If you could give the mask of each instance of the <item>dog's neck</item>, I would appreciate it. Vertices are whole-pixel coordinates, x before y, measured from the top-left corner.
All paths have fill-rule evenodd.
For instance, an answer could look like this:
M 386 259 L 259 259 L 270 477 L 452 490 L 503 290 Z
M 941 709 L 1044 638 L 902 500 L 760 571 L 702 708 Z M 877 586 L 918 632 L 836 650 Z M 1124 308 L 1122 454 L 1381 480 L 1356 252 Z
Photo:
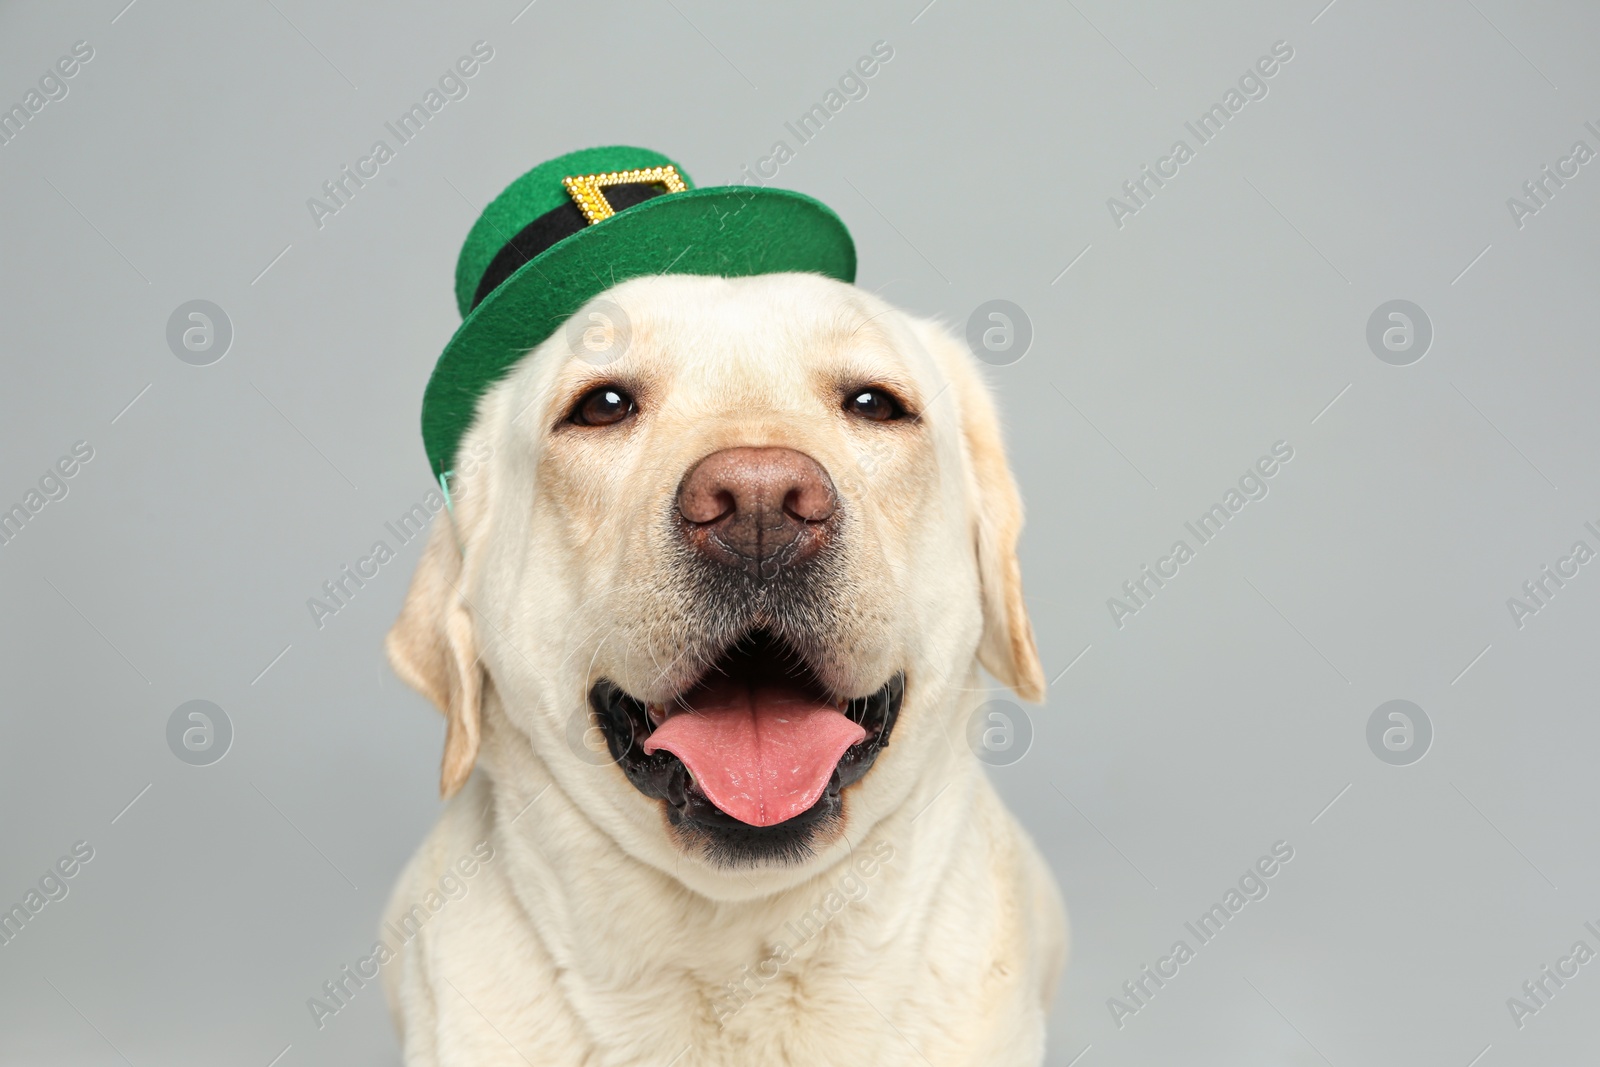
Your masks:
M 900 916 L 926 913 L 973 823 L 967 818 L 920 818 L 931 804 L 967 812 L 989 796 L 975 764 L 952 754 L 926 769 L 903 804 L 798 880 L 793 872 L 728 869 L 717 874 L 727 892 L 709 895 L 690 887 L 682 876 L 631 854 L 575 802 L 501 708 L 487 708 L 479 774 L 455 802 L 473 806 L 495 848 L 501 872 L 524 909 L 550 966 L 564 976 L 562 984 L 580 1015 L 609 1010 L 681 999 L 672 1009 L 712 1014 L 719 1026 L 743 1025 L 763 1016 L 785 998 L 760 993 L 782 973 L 792 976 L 812 967 L 860 969 L 864 983 L 884 961 L 861 955 Z M 781 886 L 769 892 L 762 883 L 782 878 Z M 595 772 L 622 775 L 609 766 Z

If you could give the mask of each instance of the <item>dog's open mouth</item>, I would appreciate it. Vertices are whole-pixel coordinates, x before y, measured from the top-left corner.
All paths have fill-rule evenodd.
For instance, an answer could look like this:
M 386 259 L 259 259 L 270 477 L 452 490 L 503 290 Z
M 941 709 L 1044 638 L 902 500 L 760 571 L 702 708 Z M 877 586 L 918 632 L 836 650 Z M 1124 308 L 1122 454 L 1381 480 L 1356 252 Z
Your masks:
M 767 631 L 754 631 L 728 649 L 695 684 L 665 704 L 645 704 L 605 679 L 593 686 L 589 700 L 614 758 L 641 793 L 666 801 L 672 825 L 711 832 L 724 852 L 791 852 L 802 848 L 814 827 L 838 815 L 841 790 L 863 777 L 889 739 L 904 693 L 904 674 L 898 673 L 871 695 L 848 700 L 829 693 L 797 651 Z

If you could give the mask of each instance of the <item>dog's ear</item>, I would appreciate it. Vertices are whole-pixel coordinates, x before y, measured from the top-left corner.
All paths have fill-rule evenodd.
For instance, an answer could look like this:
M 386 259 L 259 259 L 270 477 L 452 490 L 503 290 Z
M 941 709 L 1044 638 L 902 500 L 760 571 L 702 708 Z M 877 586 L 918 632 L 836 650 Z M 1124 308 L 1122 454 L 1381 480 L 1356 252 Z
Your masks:
M 1023 521 L 1021 498 L 1007 460 L 994 401 L 970 351 L 942 327 L 932 322 L 916 322 L 916 331 L 946 376 L 960 415 L 962 449 L 965 455 L 968 499 L 972 502 L 975 548 L 982 590 L 984 625 L 978 660 L 996 678 L 1023 699 L 1038 702 L 1044 698 L 1046 685 L 1024 599 L 1017 545 Z
M 447 729 L 441 771 L 440 790 L 444 799 L 453 796 L 469 778 L 477 756 L 480 736 L 483 669 L 479 661 L 473 621 L 462 593 L 463 556 L 449 512 L 441 512 L 436 518 L 398 618 L 384 642 L 390 663 L 401 679 L 428 698 L 446 715 Z

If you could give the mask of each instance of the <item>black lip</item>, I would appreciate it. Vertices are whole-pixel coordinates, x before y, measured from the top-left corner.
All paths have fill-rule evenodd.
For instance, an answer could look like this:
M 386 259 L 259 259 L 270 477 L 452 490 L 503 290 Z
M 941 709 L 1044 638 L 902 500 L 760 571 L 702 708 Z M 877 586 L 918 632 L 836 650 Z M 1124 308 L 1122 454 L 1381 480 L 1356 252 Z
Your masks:
M 867 736 L 844 752 L 823 794 L 812 807 L 784 822 L 765 827 L 751 826 L 729 816 L 688 785 L 688 769 L 675 755 L 663 749 L 647 755 L 642 747 L 652 728 L 645 705 L 605 678 L 592 687 L 588 698 L 595 719 L 606 739 L 611 756 L 634 787 L 647 797 L 665 801 L 668 821 L 684 842 L 698 848 L 708 860 L 726 866 L 800 862 L 814 854 L 813 841 L 841 817 L 842 789 L 862 779 L 888 744 L 905 694 L 904 672 L 898 673 L 874 693 L 848 702 L 844 713 L 867 731 Z

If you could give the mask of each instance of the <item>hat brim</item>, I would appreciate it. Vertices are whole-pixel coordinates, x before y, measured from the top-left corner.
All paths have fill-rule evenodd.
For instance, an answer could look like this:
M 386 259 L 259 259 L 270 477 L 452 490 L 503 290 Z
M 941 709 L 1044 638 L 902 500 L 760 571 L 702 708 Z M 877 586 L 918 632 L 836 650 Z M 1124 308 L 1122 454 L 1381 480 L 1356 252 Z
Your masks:
M 853 283 L 856 264 L 853 242 L 843 222 L 821 202 L 793 191 L 750 187 L 714 187 L 655 197 L 559 241 L 521 267 L 468 314 L 438 360 L 425 392 L 421 419 L 424 443 L 435 477 L 449 470 L 460 441 L 474 418 L 479 398 L 520 359 L 555 332 L 592 297 L 626 280 L 647 275 L 684 274 L 736 277 L 785 272 L 811 272 Z

